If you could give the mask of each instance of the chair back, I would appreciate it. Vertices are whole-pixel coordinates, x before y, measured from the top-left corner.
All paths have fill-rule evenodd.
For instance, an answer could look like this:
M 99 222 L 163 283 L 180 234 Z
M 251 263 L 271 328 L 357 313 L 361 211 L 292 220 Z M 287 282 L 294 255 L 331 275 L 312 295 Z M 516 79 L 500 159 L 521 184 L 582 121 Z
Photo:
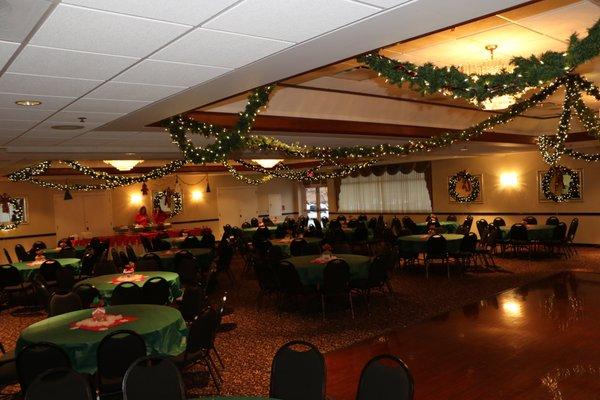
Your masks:
M 457 220 L 457 216 L 453 214 L 449 214 L 446 219 L 446 221 L 456 222 Z
M 57 273 L 61 265 L 57 260 L 48 259 L 42 263 L 39 269 L 39 272 L 46 282 L 57 281 Z
M 505 221 L 502 217 L 496 217 L 493 221 L 493 225 L 497 227 L 506 226 L 506 222 Z
M 121 270 L 125 267 L 124 266 L 122 263 L 117 249 L 113 247 L 113 248 L 110 249 L 111 258 L 117 269 Z
M 301 238 L 294 238 L 290 243 L 290 253 L 292 257 L 296 256 L 300 256 L 303 254 L 303 250 L 308 244 L 306 240 Z
M 402 223 L 405 229 L 407 229 L 412 232 L 410 233 L 416 234 L 418 230 L 417 224 L 408 216 L 404 216 L 402 219 Z
M 16 244 L 15 247 L 15 253 L 17 257 L 18 261 L 22 262 L 25 261 L 32 261 L 36 255 L 32 255 L 27 252 L 22 244 Z
M 486 231 L 488 226 L 488 222 L 484 219 L 481 219 L 476 222 L 476 227 L 480 237 L 482 237 L 484 236 L 484 232 Z
M 129 264 L 130 261 L 128 256 L 126 252 L 121 250 L 120 252 L 119 250 L 119 257 L 121 264 L 121 265 L 125 266 Z
M 10 265 L 11 263 L 12 265 L 13 261 L 7 249 L 5 248 L 3 249 L 6 260 Z
M 154 251 L 154 249 L 151 242 L 149 238 L 143 235 L 141 235 L 140 238 L 140 240 L 145 251 L 147 253 Z
M 477 245 L 477 239 L 478 241 L 477 235 L 473 232 L 468 233 L 470 234 L 465 235 L 461 241 L 460 246 L 460 251 L 463 253 L 468 253 L 472 254 L 475 253 Z
M 295 267 L 291 262 L 287 261 L 280 261 L 279 265 L 274 269 L 276 277 L 279 282 L 282 293 L 287 294 L 295 294 L 301 292 L 303 289 L 303 285 L 301 281 L 300 277 Z
M 153 250 L 156 251 L 168 250 L 172 247 L 170 243 L 163 241 L 161 237 L 157 236 L 151 240 Z
M 577 231 L 579 222 L 578 218 L 573 218 L 570 224 L 568 230 L 567 237 L 571 242 L 574 239 Z
M 82 308 L 90 308 L 95 299 L 100 299 L 101 295 L 97 288 L 90 284 L 86 283 L 82 283 L 73 288 L 73 292 L 78 295 L 81 301 Z
M 57 291 L 62 294 L 70 292 L 75 284 L 75 275 L 72 267 L 60 267 L 56 272 L 56 278 L 58 287 Z
M 126 251 L 129 261 L 133 262 L 137 261 L 137 256 L 134 250 L 131 245 L 130 246 L 129 244 L 125 246 Z
M 414 396 L 414 383 L 412 375 L 404 362 L 395 356 L 391 355 L 380 355 L 371 359 L 362 370 L 358 385 L 357 400 L 369 400 L 373 399 L 382 400 L 412 400 Z
M 139 258 L 136 264 L 136 269 L 140 271 L 158 271 L 162 269 L 162 262 L 160 258 L 157 254 L 153 253 L 148 253 Z
M 521 223 L 517 223 L 512 225 L 509 233 L 510 240 L 515 241 L 527 242 L 528 240 L 528 234 L 527 229 L 525 225 Z
M 16 365 L 18 380 L 20 384 L 22 392 L 26 393 L 30 384 L 41 374 L 54 368 L 71 368 L 71 362 L 66 352 L 61 348 L 53 343 L 43 342 L 39 342 L 27 346 L 20 350 L 16 356 Z
M 567 231 L 567 227 L 566 223 L 562 222 L 559 222 L 556 226 L 553 232 L 553 240 L 557 241 L 561 241 L 565 239 L 566 237 Z
M 84 277 L 88 277 L 92 276 L 94 268 L 95 260 L 95 256 L 92 250 L 91 252 L 87 252 L 82 256 L 81 263 L 80 271 L 79 276 L 81 280 Z
M 537 219 L 533 216 L 526 216 L 523 220 L 526 224 L 531 225 L 536 225 L 537 223 Z
M 197 261 L 193 255 L 191 258 L 186 257 L 182 257 L 175 262 L 175 271 L 179 276 L 180 284 L 184 287 L 192 286 L 197 285 L 199 281 L 198 272 L 198 265 Z
M 131 330 L 119 330 L 106 335 L 100 342 L 97 349 L 97 375 L 98 387 L 100 394 L 119 391 L 122 386 L 122 380 L 128 368 L 135 361 L 141 357 L 146 356 L 146 346 L 143 337 Z
M 0 266 L 0 288 L 12 286 L 17 286 L 23 283 L 22 277 L 18 269 L 14 266 L 5 264 Z
M 269 397 L 284 400 L 324 400 L 326 388 L 326 368 L 324 358 L 320 351 L 313 344 L 302 341 L 293 341 L 285 344 L 277 351 L 273 359 L 271 370 Z
M 267 263 L 263 261 L 258 261 L 253 265 L 256 278 L 258 282 L 260 289 L 264 291 L 275 290 L 279 288 L 279 283 L 276 276 L 275 271 L 279 266 L 279 265 L 272 267 Z
M 471 215 L 468 215 L 463 222 L 463 224 L 462 225 L 465 230 L 465 233 L 468 233 L 470 230 L 472 226 L 473 218 Z
M 142 290 L 139 286 L 132 282 L 122 282 L 116 286 L 112 293 L 110 301 L 111 305 L 142 304 Z
M 389 262 L 391 259 L 389 255 L 380 254 L 373 258 L 369 266 L 369 272 L 368 279 L 370 284 L 376 285 L 380 285 L 384 283 L 389 280 L 388 273 L 389 268 L 390 270 Z
M 186 350 L 186 354 L 193 354 L 203 350 L 208 350 L 213 348 L 218 326 L 218 314 L 212 307 L 208 307 L 193 320 L 189 327 Z
M 110 260 L 102 260 L 102 259 L 95 263 L 95 264 L 93 268 L 93 275 L 96 276 L 106 275 L 113 274 L 117 273 L 117 269 L 114 263 Z
M 56 316 L 75 311 L 82 310 L 82 300 L 76 293 L 70 292 L 66 294 L 60 294 L 56 293 L 50 298 L 49 307 L 49 317 Z
M 205 308 L 206 304 L 206 297 L 204 291 L 201 286 L 197 285 L 193 285 L 186 288 L 183 294 L 181 303 L 179 309 L 185 321 L 189 322 L 193 320 L 200 314 L 201 310 Z
M 142 303 L 147 304 L 164 305 L 168 304 L 170 295 L 170 288 L 169 284 L 166 279 L 157 276 L 151 278 L 145 282 L 142 288 Z
M 41 374 L 35 378 L 29 387 L 25 396 L 25 400 L 93 400 L 92 390 L 88 381 L 80 374 L 69 368 L 53 368 Z
M 78 258 L 76 250 L 72 247 L 64 247 L 59 250 L 57 254 L 57 258 Z
M 426 249 L 427 251 L 427 257 L 431 258 L 434 257 L 444 257 L 447 253 L 447 240 L 441 235 L 437 234 L 431 236 L 427 241 Z
M 33 252 L 40 250 L 48 248 L 44 241 L 35 241 L 32 246 L 32 249 L 35 251 Z
M 127 370 L 124 377 L 122 386 L 123 400 L 147 400 L 151 399 L 182 400 L 186 399 L 182 377 L 176 365 L 165 357 L 157 356 L 146 356 L 135 361 Z
M 350 267 L 346 261 L 340 258 L 329 261 L 323 270 L 323 284 L 321 289 L 324 294 L 332 294 L 343 293 L 347 291 L 350 283 Z
M 545 223 L 547 225 L 558 225 L 560 221 L 558 217 L 554 216 L 548 217 Z
M 251 219 L 250 223 L 252 227 L 257 227 L 259 226 L 259 222 L 257 218 L 255 217 L 251 218 Z

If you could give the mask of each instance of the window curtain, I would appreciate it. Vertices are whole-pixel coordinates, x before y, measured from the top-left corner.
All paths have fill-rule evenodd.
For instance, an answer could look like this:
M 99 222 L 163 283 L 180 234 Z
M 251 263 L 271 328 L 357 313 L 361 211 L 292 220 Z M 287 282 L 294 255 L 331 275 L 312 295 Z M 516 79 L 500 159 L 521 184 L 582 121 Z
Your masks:
M 420 212 L 431 212 L 432 204 L 426 178 L 426 171 L 419 172 L 411 171 L 412 172 L 391 175 L 386 172 L 378 176 L 374 174 L 366 176 L 348 177 L 341 180 L 338 210 L 344 212 L 391 212 L 395 213 Z

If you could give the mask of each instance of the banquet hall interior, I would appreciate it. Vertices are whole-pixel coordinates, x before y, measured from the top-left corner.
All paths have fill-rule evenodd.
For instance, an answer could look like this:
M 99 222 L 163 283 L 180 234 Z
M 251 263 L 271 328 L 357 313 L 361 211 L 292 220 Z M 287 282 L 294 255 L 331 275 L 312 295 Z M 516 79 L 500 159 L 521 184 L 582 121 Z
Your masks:
M 600 237 L 600 107 L 600 0 L 218 0 L 0 0 L 0 363 L 0 399 L 107 399 L 404 400 L 485 399 L 594 400 L 600 391 Z

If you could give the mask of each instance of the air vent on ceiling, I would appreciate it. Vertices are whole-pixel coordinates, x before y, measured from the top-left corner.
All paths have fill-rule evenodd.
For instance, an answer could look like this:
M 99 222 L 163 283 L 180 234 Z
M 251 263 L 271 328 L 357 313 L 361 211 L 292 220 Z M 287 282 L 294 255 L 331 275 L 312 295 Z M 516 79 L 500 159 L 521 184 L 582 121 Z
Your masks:
M 365 66 L 359 66 L 353 68 L 342 71 L 333 75 L 334 78 L 350 80 L 357 81 L 361 81 L 376 78 L 377 74 L 369 68 Z

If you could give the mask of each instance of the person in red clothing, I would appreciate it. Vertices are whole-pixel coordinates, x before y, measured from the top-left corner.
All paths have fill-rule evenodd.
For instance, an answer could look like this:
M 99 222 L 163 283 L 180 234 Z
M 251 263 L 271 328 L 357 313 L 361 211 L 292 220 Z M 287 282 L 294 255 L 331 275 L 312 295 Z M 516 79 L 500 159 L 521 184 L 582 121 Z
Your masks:
M 166 219 L 170 217 L 170 213 L 165 212 L 159 207 L 154 209 L 153 216 L 154 222 L 159 225 L 165 223 Z
M 146 206 L 142 206 L 136 214 L 135 217 L 135 224 L 138 225 L 147 226 L 151 221 L 150 222 L 150 217 L 147 212 Z

